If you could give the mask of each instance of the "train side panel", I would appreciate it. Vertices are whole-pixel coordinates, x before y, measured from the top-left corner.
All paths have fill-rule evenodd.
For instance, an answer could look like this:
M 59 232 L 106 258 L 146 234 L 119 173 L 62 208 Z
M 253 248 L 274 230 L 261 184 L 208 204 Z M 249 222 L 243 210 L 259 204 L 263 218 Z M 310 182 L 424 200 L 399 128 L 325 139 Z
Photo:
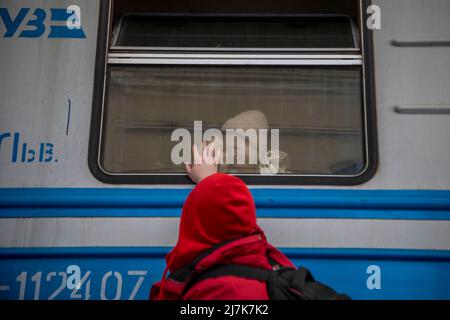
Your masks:
M 157 186 L 109 185 L 96 180 L 88 169 L 88 156 L 100 5 L 100 1 L 76 0 L 81 12 L 81 32 L 70 33 L 54 27 L 63 27 L 68 16 L 64 12 L 74 1 L 38 0 L 5 0 L 0 3 L 2 21 L 0 29 L 0 299 L 146 299 L 151 284 L 160 278 L 165 265 L 164 257 L 176 241 L 181 208 L 191 186 Z M 382 29 L 374 32 L 379 167 L 374 177 L 366 183 L 352 187 L 325 186 L 271 187 L 252 188 L 261 224 L 273 244 L 283 249 L 297 264 L 309 267 L 318 278 L 356 299 L 450 299 L 450 138 L 449 114 L 444 111 L 450 109 L 450 48 L 447 43 L 450 38 L 450 3 L 446 0 L 373 0 L 381 9 Z M 72 274 L 68 267 L 74 265 L 80 268 L 83 286 L 79 291 L 67 288 L 67 282 Z M 6 16 L 17 23 L 4 23 Z

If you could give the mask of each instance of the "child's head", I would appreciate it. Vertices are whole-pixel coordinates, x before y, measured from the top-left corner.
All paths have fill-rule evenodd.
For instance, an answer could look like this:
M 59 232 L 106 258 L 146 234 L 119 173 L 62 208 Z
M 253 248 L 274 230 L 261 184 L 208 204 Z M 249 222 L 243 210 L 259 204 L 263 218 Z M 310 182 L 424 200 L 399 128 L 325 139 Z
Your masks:
M 236 177 L 224 174 L 214 174 L 201 181 L 190 194 L 185 203 L 181 218 L 178 243 L 167 259 L 170 270 L 172 271 L 188 263 L 203 251 L 210 247 L 225 241 L 247 236 L 261 231 L 257 225 L 255 205 L 252 195 L 244 182 Z

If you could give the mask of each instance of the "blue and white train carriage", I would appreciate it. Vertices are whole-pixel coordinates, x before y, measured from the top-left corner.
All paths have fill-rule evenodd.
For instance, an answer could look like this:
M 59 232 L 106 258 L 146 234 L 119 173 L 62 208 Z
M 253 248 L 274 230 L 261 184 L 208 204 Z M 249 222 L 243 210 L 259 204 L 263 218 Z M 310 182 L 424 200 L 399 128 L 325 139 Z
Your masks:
M 97 0 L 1 0 L 0 11 L 0 299 L 147 299 L 151 284 L 160 278 L 165 265 L 164 256 L 176 242 L 181 207 L 192 186 L 180 166 L 170 156 L 179 141 L 173 139 L 174 129 L 194 130 L 194 121 L 202 121 L 203 129 L 241 127 L 279 130 L 280 167 L 274 172 L 257 165 L 221 166 L 221 170 L 239 175 L 249 184 L 255 199 L 260 225 L 266 230 L 269 240 L 298 264 L 310 268 L 317 278 L 355 299 L 450 299 L 450 18 L 450 0 L 347 0 L 343 1 L 247 0 L 157 0 L 153 1 Z M 78 274 L 81 288 L 72 288 Z

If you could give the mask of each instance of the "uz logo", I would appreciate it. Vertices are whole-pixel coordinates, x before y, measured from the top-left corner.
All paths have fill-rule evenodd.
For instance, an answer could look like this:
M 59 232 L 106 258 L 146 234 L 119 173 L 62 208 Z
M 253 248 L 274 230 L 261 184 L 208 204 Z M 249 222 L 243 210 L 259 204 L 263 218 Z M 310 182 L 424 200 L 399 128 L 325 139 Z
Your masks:
M 29 15 L 31 8 L 21 8 L 15 16 L 12 16 L 7 8 L 0 8 L 0 16 L 6 28 L 6 33 L 2 36 L 5 38 L 11 38 L 18 34 L 19 38 L 38 38 L 44 35 L 46 31 L 46 21 L 48 14 L 43 8 L 37 8 Z M 49 16 L 51 23 L 48 38 L 87 38 L 81 26 L 81 11 L 80 7 L 76 5 L 72 5 L 65 9 L 51 8 Z M 22 31 L 18 33 L 18 29 L 23 26 Z

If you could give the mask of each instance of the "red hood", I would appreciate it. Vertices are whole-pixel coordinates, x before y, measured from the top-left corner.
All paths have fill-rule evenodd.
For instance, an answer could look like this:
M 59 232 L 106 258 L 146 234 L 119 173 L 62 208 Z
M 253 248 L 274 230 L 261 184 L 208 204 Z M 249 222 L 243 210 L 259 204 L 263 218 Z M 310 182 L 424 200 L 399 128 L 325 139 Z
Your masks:
M 184 205 L 181 218 L 178 241 L 175 247 L 166 257 L 167 267 L 161 281 L 153 285 L 150 296 L 151 299 L 162 300 L 181 299 L 185 283 L 176 281 L 166 277 L 168 270 L 172 273 L 190 263 L 198 256 L 206 250 L 217 244 L 230 240 L 239 239 L 219 248 L 209 255 L 198 262 L 197 267 L 205 270 L 221 264 L 241 264 L 266 269 L 271 269 L 269 259 L 281 265 L 294 267 L 287 257 L 268 243 L 262 230 L 257 226 L 256 219 L 255 205 L 251 194 L 244 182 L 238 178 L 224 174 L 215 174 L 201 181 L 191 192 Z M 241 278 L 236 283 L 230 284 L 230 288 L 214 289 L 210 287 L 197 289 L 195 299 L 208 299 L 212 298 L 231 299 L 254 297 L 262 299 L 261 293 L 266 287 L 256 280 L 250 280 L 252 285 L 242 282 Z M 263 297 L 268 298 L 267 292 Z M 246 292 L 253 293 L 247 296 Z M 207 285 L 206 280 L 203 286 Z
M 186 265 L 202 252 L 211 247 L 222 242 L 255 234 L 261 234 L 265 240 L 263 232 L 256 223 L 256 213 L 254 201 L 250 192 L 245 183 L 237 177 L 219 173 L 202 180 L 193 190 L 188 197 L 183 208 L 180 224 L 178 241 L 175 247 L 166 257 L 167 267 L 172 272 Z

